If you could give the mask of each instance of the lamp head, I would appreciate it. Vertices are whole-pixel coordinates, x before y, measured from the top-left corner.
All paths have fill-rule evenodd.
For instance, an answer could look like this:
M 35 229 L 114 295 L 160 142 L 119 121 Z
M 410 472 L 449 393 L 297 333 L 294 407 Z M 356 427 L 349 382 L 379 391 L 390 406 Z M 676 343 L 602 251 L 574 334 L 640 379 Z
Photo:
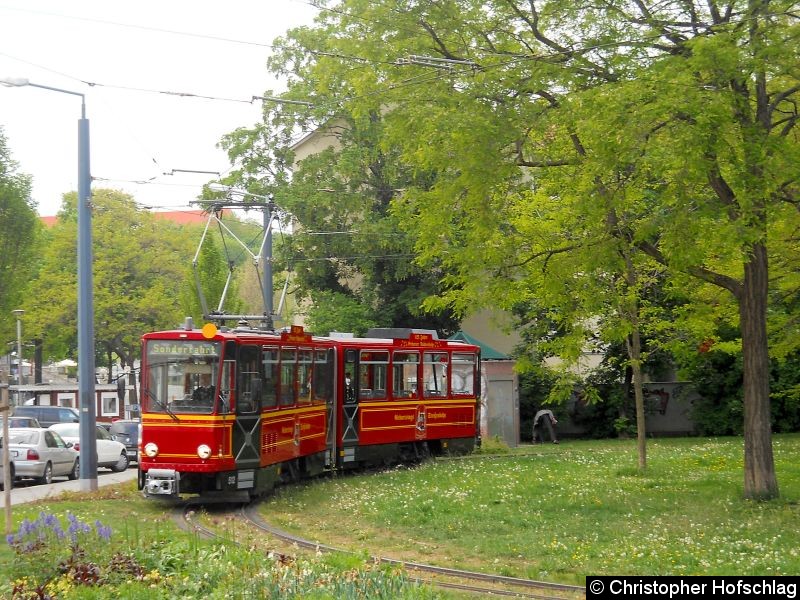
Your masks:
M 29 85 L 29 80 L 24 78 L 0 78 L 0 84 L 9 87 L 20 87 Z

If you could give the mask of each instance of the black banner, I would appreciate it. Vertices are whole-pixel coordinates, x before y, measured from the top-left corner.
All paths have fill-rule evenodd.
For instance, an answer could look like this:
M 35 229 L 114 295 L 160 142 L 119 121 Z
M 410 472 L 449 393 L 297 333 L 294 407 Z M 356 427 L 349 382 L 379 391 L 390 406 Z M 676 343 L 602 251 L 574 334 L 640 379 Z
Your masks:
M 781 600 L 793 600 L 797 598 L 798 577 L 744 576 L 671 576 L 657 577 L 635 576 L 588 576 L 586 582 L 586 600 L 607 600 L 619 598 L 688 599 L 703 596 L 719 599 L 727 599 L 753 597 Z

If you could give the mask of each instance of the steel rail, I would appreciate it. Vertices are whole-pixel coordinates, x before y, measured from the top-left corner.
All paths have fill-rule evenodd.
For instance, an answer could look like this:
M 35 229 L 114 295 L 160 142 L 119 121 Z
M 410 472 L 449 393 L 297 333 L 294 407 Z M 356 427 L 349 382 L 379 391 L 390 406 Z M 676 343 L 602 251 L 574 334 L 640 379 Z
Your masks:
M 456 569 L 400 560 L 384 557 L 371 557 L 370 560 L 421 572 L 451 577 L 524 588 L 563 592 L 581 595 L 585 594 L 585 587 L 555 583 L 491 574 Z M 308 549 L 321 552 L 346 552 L 340 549 L 301 538 L 271 525 L 265 521 L 256 511 L 259 502 L 255 502 L 240 508 L 240 512 L 244 518 L 258 528 L 286 542 Z M 529 596 L 535 598 L 554 598 L 545 596 Z M 488 589 L 483 591 L 500 592 Z

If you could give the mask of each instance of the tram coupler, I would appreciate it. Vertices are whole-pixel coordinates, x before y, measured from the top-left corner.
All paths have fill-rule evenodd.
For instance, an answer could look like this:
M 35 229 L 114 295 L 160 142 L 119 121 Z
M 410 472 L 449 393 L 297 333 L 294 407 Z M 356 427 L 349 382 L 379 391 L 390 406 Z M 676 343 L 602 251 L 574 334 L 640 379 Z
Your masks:
M 178 498 L 179 494 L 180 473 L 172 469 L 150 469 L 145 475 L 143 488 L 145 496 L 169 497 Z

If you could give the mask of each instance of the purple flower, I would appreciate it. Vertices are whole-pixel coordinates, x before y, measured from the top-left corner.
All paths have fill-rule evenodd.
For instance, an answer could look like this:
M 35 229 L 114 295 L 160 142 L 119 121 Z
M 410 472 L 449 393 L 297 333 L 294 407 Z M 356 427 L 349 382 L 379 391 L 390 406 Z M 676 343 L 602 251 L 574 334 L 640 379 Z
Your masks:
M 107 541 L 110 540 L 112 530 L 110 526 L 104 526 L 98 519 L 95 523 L 98 535 L 103 539 Z

